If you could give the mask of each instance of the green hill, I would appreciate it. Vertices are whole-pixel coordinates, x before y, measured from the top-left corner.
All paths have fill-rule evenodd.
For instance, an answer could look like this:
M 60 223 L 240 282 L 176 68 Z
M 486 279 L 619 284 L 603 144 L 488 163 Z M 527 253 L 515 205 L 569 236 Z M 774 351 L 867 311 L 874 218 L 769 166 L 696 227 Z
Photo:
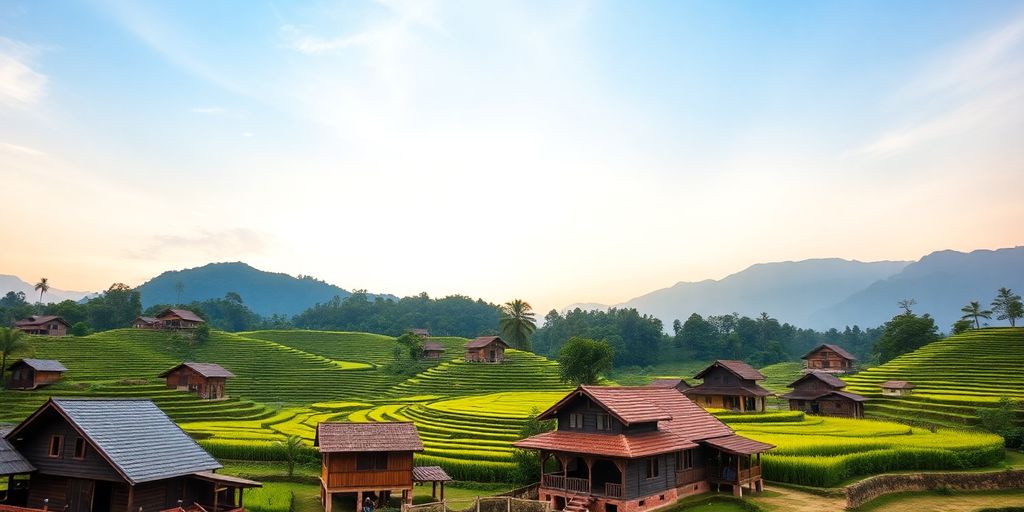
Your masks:
M 506 353 L 506 362 L 500 365 L 465 362 L 461 357 L 438 365 L 423 372 L 395 386 L 390 392 L 390 396 L 414 396 L 421 395 L 444 396 L 457 396 L 504 391 L 568 391 L 569 387 L 561 382 L 558 363 L 532 353 L 508 349 Z
M 1024 328 L 989 328 L 969 331 L 925 346 L 882 365 L 845 378 L 849 390 L 870 398 L 865 411 L 868 416 L 890 419 L 913 419 L 948 426 L 961 426 L 975 424 L 977 408 L 992 407 L 1002 396 L 1024 401 Z M 886 397 L 881 394 L 880 384 L 889 380 L 906 380 L 917 386 L 909 397 Z M 1018 413 L 1018 421 L 1024 426 L 1024 409 Z

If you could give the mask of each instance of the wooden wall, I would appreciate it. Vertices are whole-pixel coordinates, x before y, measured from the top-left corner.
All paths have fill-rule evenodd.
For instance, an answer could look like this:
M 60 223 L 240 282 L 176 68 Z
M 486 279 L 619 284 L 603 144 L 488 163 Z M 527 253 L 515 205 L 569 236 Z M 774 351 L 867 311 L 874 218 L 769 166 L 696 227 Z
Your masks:
M 388 452 L 387 470 L 356 470 L 357 453 L 333 453 L 323 454 L 322 461 L 322 476 L 329 489 L 390 488 L 411 488 L 413 483 L 412 478 L 413 456 L 412 452 Z

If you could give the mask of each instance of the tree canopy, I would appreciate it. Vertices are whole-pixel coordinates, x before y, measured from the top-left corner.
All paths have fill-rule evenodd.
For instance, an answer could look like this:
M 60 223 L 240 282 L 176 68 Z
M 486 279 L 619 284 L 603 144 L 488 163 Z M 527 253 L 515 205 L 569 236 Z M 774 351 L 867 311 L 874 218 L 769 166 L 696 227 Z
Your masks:
M 602 375 L 611 369 L 614 355 L 613 350 L 606 342 L 589 339 L 574 337 L 566 342 L 562 347 L 558 358 L 562 382 L 574 385 L 589 385 L 596 384 Z

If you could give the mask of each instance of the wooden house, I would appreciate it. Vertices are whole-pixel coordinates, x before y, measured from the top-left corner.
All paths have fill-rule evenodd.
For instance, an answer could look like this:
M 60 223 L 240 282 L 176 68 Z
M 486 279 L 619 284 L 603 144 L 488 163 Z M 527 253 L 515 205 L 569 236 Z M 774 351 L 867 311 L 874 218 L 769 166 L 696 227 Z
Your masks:
M 684 379 L 678 378 L 655 378 L 648 386 L 654 387 L 671 388 L 681 392 L 684 392 L 692 387 Z
M 63 373 L 69 371 L 58 361 L 26 358 L 15 362 L 8 367 L 11 372 L 11 377 L 6 386 L 11 389 L 18 389 L 29 390 L 58 381 L 62 378 Z
M 139 316 L 132 322 L 132 327 L 138 329 L 159 329 L 161 325 L 160 320 L 155 317 Z
M 829 372 L 813 371 L 804 375 L 789 385 L 794 390 L 780 397 L 789 400 L 790 410 L 795 411 L 803 411 L 811 414 L 862 419 L 864 415 L 864 403 L 867 399 L 860 395 L 844 391 L 846 383 Z
M 703 407 L 732 410 L 742 412 L 763 412 L 765 408 L 765 399 L 773 394 L 756 383 L 766 378 L 760 372 L 744 362 L 735 360 L 717 360 L 694 377 L 704 380 L 701 384 L 684 391 L 687 396 Z
M 184 362 L 158 375 L 166 379 L 166 386 L 171 389 L 175 389 L 192 392 L 205 399 L 219 399 L 228 397 L 225 391 L 226 379 L 234 377 L 234 374 L 217 364 L 208 363 Z
M 354 495 L 355 503 L 360 505 L 368 494 L 383 503 L 389 499 L 392 492 L 401 492 L 402 503 L 411 504 L 414 480 L 413 453 L 423 451 L 423 445 L 414 424 L 409 422 L 353 423 L 322 422 L 318 424 L 314 445 L 318 447 L 322 459 L 321 478 L 321 499 L 326 512 L 331 512 L 334 494 Z
M 504 353 L 510 346 L 498 336 L 485 336 L 476 338 L 465 345 L 466 352 L 465 357 L 465 362 L 498 363 L 504 362 L 505 358 Z
M 150 400 L 126 399 L 76 399 L 52 398 L 4 437 L 35 470 L 31 473 L 23 503 L 17 504 L 28 508 L 72 512 L 118 512 L 159 511 L 179 507 L 187 508 L 198 505 L 209 512 L 242 511 L 242 489 L 261 486 L 258 482 L 214 473 L 222 466 L 176 425 Z
M 47 336 L 54 336 L 58 337 L 67 336 L 71 326 L 59 316 L 45 315 L 33 315 L 25 319 L 21 320 L 15 322 L 14 327 L 28 334 Z
M 17 451 L 13 447 L 3 436 L 7 431 L 0 431 L 0 481 L 6 482 L 5 490 L 0 490 L 0 506 L 6 505 L 23 506 L 27 503 L 27 480 L 18 477 L 24 476 L 36 471 L 35 467 Z
M 835 373 L 845 373 L 852 370 L 857 358 L 843 348 L 833 344 L 822 344 L 812 350 L 803 356 L 805 372 L 816 371 L 821 371 Z
M 916 387 L 914 384 L 907 381 L 891 380 L 893 381 L 887 381 L 881 384 L 882 392 L 883 396 L 906 396 L 912 394 L 912 390 Z
M 157 315 L 156 318 L 160 323 L 161 328 L 178 330 L 193 329 L 204 323 L 203 319 L 190 310 L 170 308 L 172 309 L 166 309 Z
M 740 437 L 723 423 L 672 387 L 614 387 L 580 386 L 538 417 L 543 420 L 557 420 L 556 430 L 536 435 L 514 443 L 517 448 L 539 450 L 542 472 L 539 490 L 540 500 L 549 502 L 555 510 L 602 512 L 636 512 L 670 505 L 680 498 L 709 491 L 713 487 L 729 486 L 735 495 L 741 496 L 743 487 L 758 491 L 764 490 L 759 455 L 775 446 Z
M 430 360 L 440 360 L 446 350 L 443 344 L 435 341 L 427 341 L 422 344 L 423 358 Z
M 419 337 L 424 340 L 430 337 L 430 332 L 426 329 L 419 328 L 415 329 L 410 329 L 410 333 Z

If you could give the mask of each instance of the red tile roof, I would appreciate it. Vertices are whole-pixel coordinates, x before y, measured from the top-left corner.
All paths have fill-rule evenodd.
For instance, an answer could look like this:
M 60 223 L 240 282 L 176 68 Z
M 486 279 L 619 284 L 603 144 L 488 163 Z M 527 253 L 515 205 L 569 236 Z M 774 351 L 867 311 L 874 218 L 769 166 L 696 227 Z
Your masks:
M 652 400 L 654 395 L 644 394 L 642 390 L 657 389 L 662 390 L 666 388 L 608 387 L 596 386 L 581 386 L 540 415 L 539 419 L 551 419 L 555 418 L 559 409 L 581 396 L 587 396 L 605 409 L 613 416 L 626 425 L 671 419 L 673 417 Z
M 171 308 L 163 311 L 157 315 L 157 318 L 161 320 L 168 316 L 176 316 L 183 320 L 195 322 L 204 322 L 204 320 L 193 312 L 189 310 Z
M 681 384 L 687 388 L 692 387 L 684 379 L 678 378 L 656 378 L 647 386 L 654 387 L 675 388 Z
M 685 395 L 706 396 L 733 395 L 762 397 L 773 395 L 770 391 L 763 388 L 755 384 L 746 386 L 738 385 L 732 386 L 720 385 L 718 386 L 702 384 L 697 386 L 683 391 Z
M 697 444 L 675 433 L 666 431 L 656 431 L 648 433 L 631 435 L 615 435 L 566 431 L 562 430 L 543 433 L 515 443 L 512 445 L 520 448 L 558 451 L 579 452 L 584 446 L 586 453 L 601 456 L 629 458 L 639 458 L 697 447 Z
M 335 422 L 321 422 L 318 426 L 314 445 L 319 447 L 320 453 L 355 452 L 398 451 L 423 451 L 424 447 L 414 424 L 409 422 L 345 423 Z
M 419 467 L 413 467 L 412 473 L 414 482 L 445 482 L 453 480 L 440 466 L 421 466 Z
M 712 447 L 725 452 L 742 455 L 750 455 L 767 451 L 775 447 L 775 445 L 764 443 L 733 434 L 728 436 L 705 440 L 706 444 Z
M 742 379 L 751 380 L 764 380 L 765 376 L 745 362 L 737 360 L 716 360 L 716 361 L 696 375 L 695 378 L 702 379 L 710 369 L 720 367 L 725 369 Z
M 510 346 L 505 342 L 498 336 L 484 336 L 482 337 L 478 337 L 471 341 L 465 344 L 465 348 L 482 348 L 487 346 L 494 342 L 499 342 L 507 348 Z
M 848 360 L 855 361 L 858 359 L 855 356 L 848 352 L 843 348 L 833 344 L 821 344 L 813 349 L 803 356 L 802 355 L 801 359 L 806 359 L 815 353 L 823 348 L 827 348 L 831 350 L 840 356 Z
M 915 388 L 915 385 L 907 381 L 892 380 L 894 381 L 887 381 L 880 385 L 885 389 L 911 389 Z
M 833 388 L 838 389 L 846 388 L 846 383 L 840 379 L 831 374 L 824 372 L 811 371 L 801 377 L 795 381 L 787 385 L 787 387 L 793 387 L 806 380 L 812 378 L 816 378 Z

